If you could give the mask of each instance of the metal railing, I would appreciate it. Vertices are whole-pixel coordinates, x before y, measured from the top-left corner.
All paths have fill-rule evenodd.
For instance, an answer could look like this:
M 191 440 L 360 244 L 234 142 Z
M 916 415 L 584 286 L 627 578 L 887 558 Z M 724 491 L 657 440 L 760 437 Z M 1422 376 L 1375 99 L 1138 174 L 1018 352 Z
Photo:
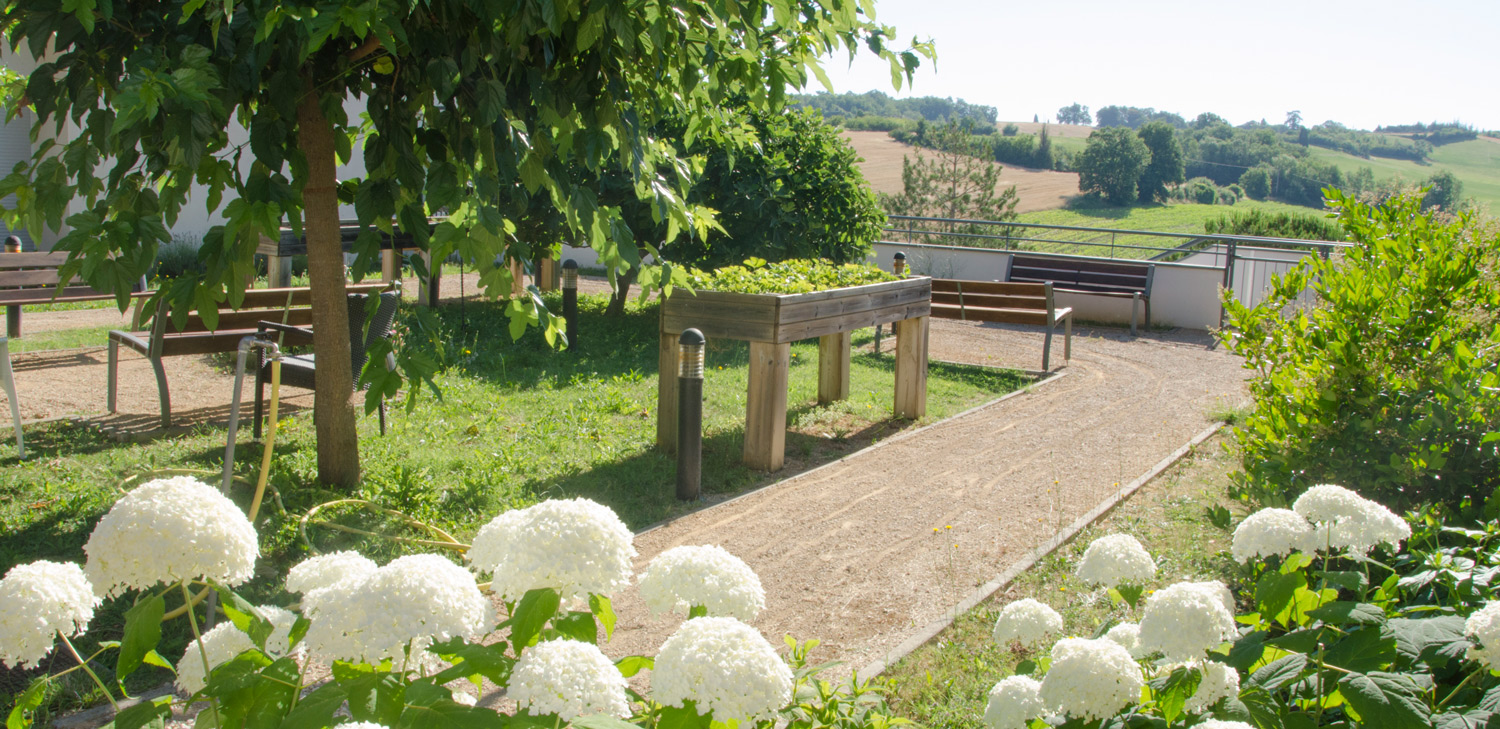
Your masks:
M 1349 243 L 1257 236 L 1177 233 L 1046 224 L 908 216 L 888 216 L 885 242 L 932 245 L 1025 252 L 1044 255 L 1069 255 L 1108 259 L 1187 263 L 1223 269 L 1223 286 L 1233 291 L 1237 300 L 1252 307 L 1261 301 L 1274 276 L 1286 272 L 1306 256 L 1317 255 L 1326 258 Z M 1304 292 L 1302 304 L 1313 304 L 1312 292 Z

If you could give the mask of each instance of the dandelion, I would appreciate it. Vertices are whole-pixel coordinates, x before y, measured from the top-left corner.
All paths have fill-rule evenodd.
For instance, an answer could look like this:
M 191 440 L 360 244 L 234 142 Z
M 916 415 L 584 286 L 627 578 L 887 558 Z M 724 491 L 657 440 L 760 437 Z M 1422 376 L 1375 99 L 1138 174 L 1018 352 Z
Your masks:
M 751 722 L 772 718 L 790 700 L 793 676 L 790 669 L 758 631 L 733 618 L 701 617 L 688 620 L 663 644 L 656 659 L 652 679 L 652 695 L 659 704 L 680 707 L 691 700 L 700 712 L 710 714 L 719 722 Z
M 1235 635 L 1234 618 L 1221 593 L 1222 583 L 1183 583 L 1172 585 L 1151 595 L 1147 600 L 1140 626 L 1140 649 L 1146 653 L 1160 651 L 1168 660 L 1186 662 L 1201 659 L 1204 653 Z
M 702 606 L 710 616 L 738 618 L 745 621 L 753 620 L 765 607 L 765 593 L 758 576 L 740 559 L 718 545 L 675 547 L 655 557 L 638 581 L 643 601 L 657 614 L 674 611 L 687 615 L 693 606 Z
M 1077 576 L 1086 582 L 1112 588 L 1122 583 L 1139 583 L 1151 579 L 1156 573 L 1156 562 L 1135 537 L 1125 534 L 1110 534 L 1093 541 L 1086 550 L 1076 569 Z
M 1500 631 L 1500 601 L 1490 601 L 1485 604 L 1483 608 L 1471 614 L 1465 622 L 1465 634 L 1475 644 L 1469 647 L 1467 655 L 1469 659 L 1478 661 L 1492 670 L 1500 666 Z
M 65 637 L 75 636 L 85 631 L 100 601 L 83 572 L 76 564 L 38 561 L 12 567 L 0 581 L 0 635 L 0 663 L 12 668 L 23 668 L 37 664 L 50 653 L 59 634 Z
M 245 514 L 219 491 L 189 476 L 148 481 L 124 496 L 99 520 L 84 547 L 87 558 L 84 570 L 97 594 L 111 597 L 126 588 L 146 589 L 160 583 L 176 583 L 188 580 L 209 580 L 232 587 L 250 579 L 258 552 L 257 534 Z
M 1276 508 L 1266 508 L 1253 513 L 1240 524 L 1234 532 L 1231 551 L 1235 560 L 1243 564 L 1255 557 L 1285 556 L 1298 551 L 1311 552 L 1317 548 L 1313 526 L 1303 516 L 1292 510 Z
M 997 683 L 990 691 L 983 719 L 988 729 L 1026 729 L 1030 722 L 1044 713 L 1045 708 L 1040 696 L 1040 683 L 1026 676 L 1012 675 Z
M 581 641 L 562 639 L 541 642 L 525 651 L 515 665 L 506 695 L 533 714 L 557 715 L 563 722 L 571 722 L 580 716 L 602 714 L 623 718 L 630 715 L 625 679 L 618 669 L 595 645 Z
M 1009 603 L 1002 609 L 993 629 L 992 636 L 996 643 L 1005 647 L 1015 640 L 1025 647 L 1031 647 L 1049 638 L 1062 632 L 1064 625 L 1062 617 L 1051 607 L 1034 599 L 1026 598 Z
M 1039 695 L 1047 709 L 1076 718 L 1093 721 L 1113 716 L 1130 704 L 1139 700 L 1144 681 L 1140 668 L 1125 648 L 1109 640 L 1069 638 L 1057 642 L 1051 651 L 1052 665 L 1041 684 Z
M 631 532 L 611 509 L 587 499 L 545 501 L 532 507 L 502 513 L 481 529 L 467 555 L 475 571 L 493 573 L 492 589 L 505 600 L 515 600 L 536 587 L 556 589 L 564 600 L 588 594 L 609 595 L 629 584 L 632 576 L 632 560 L 636 555 Z

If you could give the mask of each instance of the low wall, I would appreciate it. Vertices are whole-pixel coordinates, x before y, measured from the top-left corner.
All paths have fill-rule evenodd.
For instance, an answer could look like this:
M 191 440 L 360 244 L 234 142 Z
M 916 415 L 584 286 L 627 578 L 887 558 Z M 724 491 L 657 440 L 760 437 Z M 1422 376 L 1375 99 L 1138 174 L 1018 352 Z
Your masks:
M 1207 329 L 1219 326 L 1218 290 L 1223 278 L 1223 269 L 1201 265 L 1157 262 L 1152 291 L 1152 324 L 1195 329 Z M 1011 252 L 998 250 L 916 244 L 878 242 L 869 262 L 889 270 L 895 252 L 904 252 L 912 273 L 936 277 L 986 281 L 1003 280 Z M 1079 319 L 1128 325 L 1131 315 L 1131 301 L 1126 299 L 1059 292 L 1056 297 L 1059 305 L 1073 307 L 1075 317 Z M 1139 315 L 1143 321 L 1144 310 Z

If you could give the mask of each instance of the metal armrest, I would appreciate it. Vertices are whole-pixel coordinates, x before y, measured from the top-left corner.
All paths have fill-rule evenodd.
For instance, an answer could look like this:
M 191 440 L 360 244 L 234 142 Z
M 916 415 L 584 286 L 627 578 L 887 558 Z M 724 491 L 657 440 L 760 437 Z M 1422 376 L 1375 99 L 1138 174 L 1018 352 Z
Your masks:
M 284 324 L 277 322 L 261 320 L 257 324 L 257 333 L 263 338 L 268 332 L 275 332 L 283 336 L 277 338 L 280 345 L 284 347 L 288 346 L 309 345 L 313 343 L 313 332 L 311 328 Z

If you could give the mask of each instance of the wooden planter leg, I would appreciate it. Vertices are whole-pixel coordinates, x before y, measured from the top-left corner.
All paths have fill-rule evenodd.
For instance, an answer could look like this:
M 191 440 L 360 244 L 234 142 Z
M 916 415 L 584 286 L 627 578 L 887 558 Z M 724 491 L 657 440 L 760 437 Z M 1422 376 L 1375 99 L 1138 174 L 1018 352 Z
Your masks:
M 929 317 L 921 316 L 899 321 L 895 325 L 897 340 L 895 371 L 895 396 L 894 411 L 896 416 L 915 419 L 925 416 L 928 354 Z
M 382 264 L 382 281 L 385 283 L 390 283 L 398 279 L 400 274 L 399 256 L 399 252 L 393 248 L 382 250 L 381 254 Z
M 679 338 L 678 334 L 663 332 L 660 334 L 659 351 L 658 405 L 657 414 L 657 446 L 668 453 L 675 452 L 677 439 L 677 385 Z
M 819 340 L 819 378 L 818 401 L 821 405 L 848 398 L 850 393 L 850 366 L 851 332 L 844 332 L 821 336 Z
M 782 468 L 784 460 L 790 345 L 751 341 L 749 349 L 750 363 L 743 458 L 746 465 L 753 469 L 765 471 L 775 471 Z

